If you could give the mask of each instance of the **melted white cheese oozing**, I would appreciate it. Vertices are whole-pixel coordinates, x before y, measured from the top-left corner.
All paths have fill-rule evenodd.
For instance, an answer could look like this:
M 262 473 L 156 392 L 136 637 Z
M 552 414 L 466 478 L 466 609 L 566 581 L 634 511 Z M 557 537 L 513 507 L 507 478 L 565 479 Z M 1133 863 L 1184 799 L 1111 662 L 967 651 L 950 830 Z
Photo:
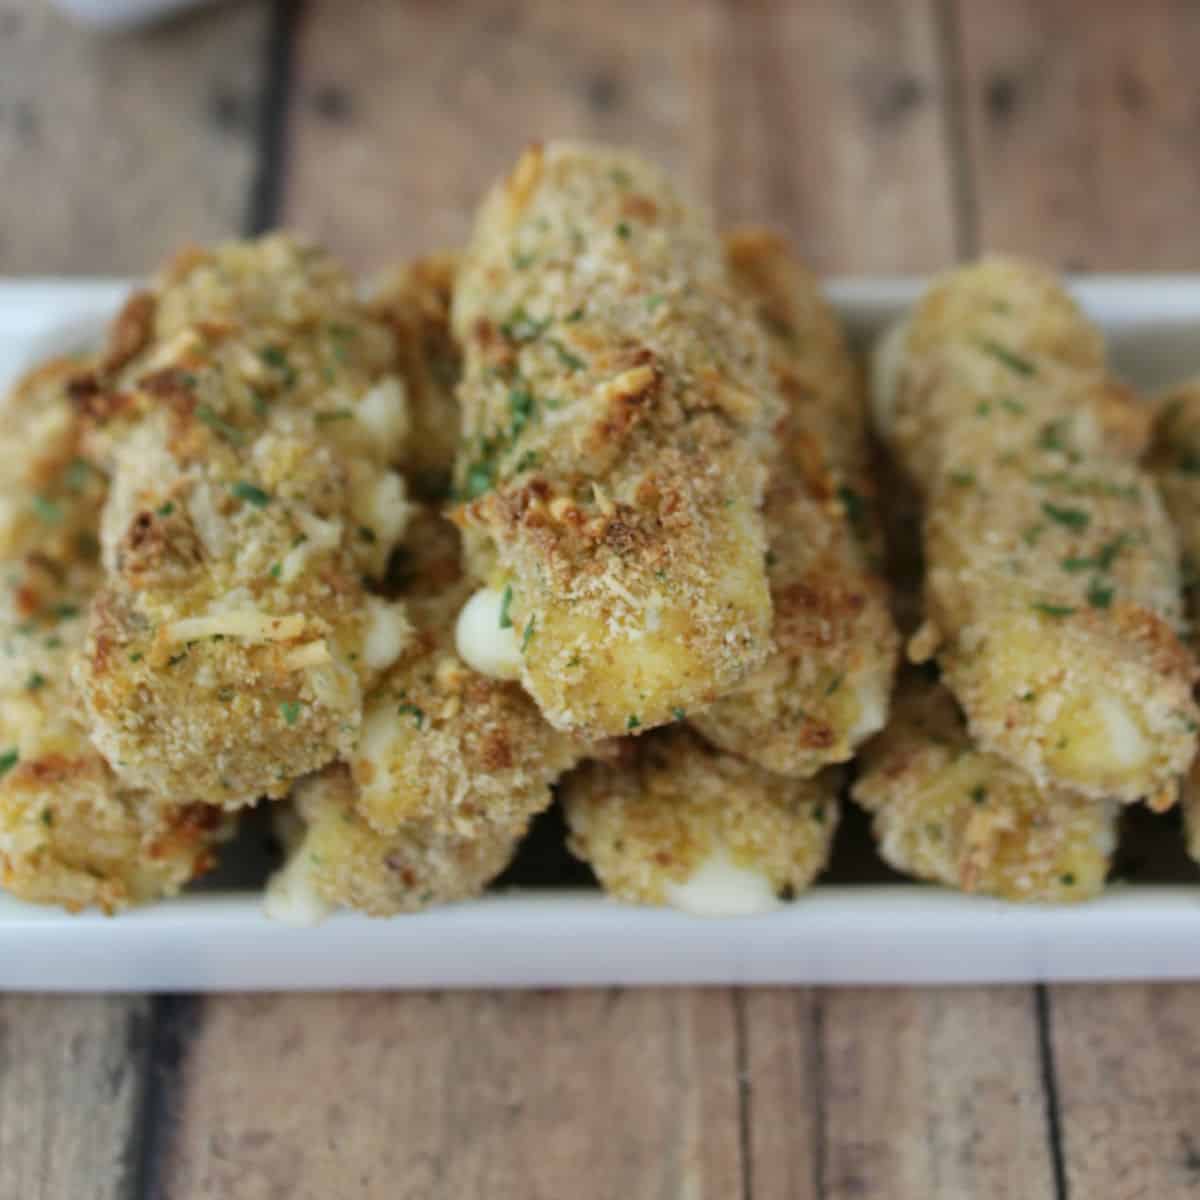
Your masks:
M 498 589 L 484 588 L 475 593 L 462 608 L 457 621 L 455 633 L 457 653 L 473 669 L 487 676 L 503 680 L 514 680 L 519 677 L 521 662 L 520 646 L 514 627 L 501 628 L 500 617 L 503 604 L 503 595 Z
M 782 905 L 768 879 L 760 873 L 737 865 L 724 847 L 718 847 L 684 882 L 668 884 L 665 890 L 666 898 L 670 905 L 696 916 L 713 917 L 747 916 L 771 911 Z
M 1141 765 L 1150 758 L 1150 745 L 1122 699 L 1110 696 L 1098 696 L 1095 700 L 1096 708 L 1103 723 L 1107 737 L 1107 747 L 1111 761 L 1120 767 L 1131 768 Z
M 363 658 L 365 665 L 372 670 L 383 670 L 390 666 L 398 659 L 410 640 L 413 631 L 402 603 L 389 603 L 371 596 L 368 600 L 368 618 L 364 641 Z
M 302 850 L 269 878 L 263 901 L 264 914 L 269 918 L 291 926 L 306 927 L 316 925 L 333 911 L 333 906 L 317 893 L 311 877 L 311 866 L 306 853 Z

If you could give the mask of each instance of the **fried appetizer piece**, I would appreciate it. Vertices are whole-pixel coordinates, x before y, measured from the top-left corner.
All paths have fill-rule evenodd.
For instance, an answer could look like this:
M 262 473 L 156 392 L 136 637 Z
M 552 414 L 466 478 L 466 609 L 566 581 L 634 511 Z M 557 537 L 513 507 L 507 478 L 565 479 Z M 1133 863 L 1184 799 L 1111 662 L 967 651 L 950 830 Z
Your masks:
M 71 394 L 74 381 L 87 373 L 90 364 L 83 360 L 56 359 L 32 369 L 0 397 L 0 561 L 15 560 L 33 551 L 61 563 L 96 557 L 97 515 L 107 493 L 107 479 L 85 455 L 81 444 L 83 429 Z
M 1154 476 L 1180 542 L 1182 569 L 1188 612 L 1193 621 L 1200 615 L 1200 439 L 1200 377 L 1182 384 L 1165 394 L 1159 404 L 1155 433 L 1147 464 Z
M 1099 341 L 1065 294 L 1037 268 L 990 260 L 952 273 L 933 288 L 879 362 L 881 431 L 924 495 L 925 621 L 908 649 L 916 662 L 937 654 L 944 678 L 965 710 L 975 744 L 1025 769 L 1037 785 L 1168 806 L 1195 749 L 1198 712 L 1191 696 L 1195 662 L 1180 640 L 1182 612 L 1176 538 L 1152 482 L 1136 463 L 1148 425 L 1131 392 L 1108 379 L 1095 360 Z
M 0 619 L 0 886 L 23 900 L 79 910 L 95 905 L 107 913 L 172 894 L 213 865 L 215 844 L 228 832 L 220 813 L 204 805 L 163 803 L 119 781 L 89 740 L 69 677 L 69 662 L 82 645 L 85 626 L 83 612 L 97 573 L 94 561 L 62 559 L 32 551 L 22 560 L 5 561 Z M 64 498 L 63 522 L 73 519 Z
M 525 827 L 490 826 L 475 837 L 435 831 L 425 822 L 406 823 L 390 834 L 382 835 L 364 820 L 358 808 L 358 790 L 346 768 L 336 765 L 300 783 L 294 794 L 294 811 L 282 810 L 282 834 L 288 849 L 284 867 L 269 882 L 265 903 L 267 915 L 292 924 L 312 924 L 337 907 L 351 908 L 373 916 L 388 916 L 475 897 L 509 864 Z
M 869 465 L 862 383 L 837 318 L 821 294 L 815 279 L 798 265 L 785 242 L 769 233 L 747 230 L 726 237 L 726 254 L 736 282 L 751 300 L 768 335 L 772 369 L 787 410 L 778 430 L 779 450 L 768 485 L 764 512 L 769 548 L 767 562 L 774 616 L 773 649 L 767 662 L 733 692 L 690 720 L 710 742 L 782 775 L 809 777 L 830 763 L 847 761 L 864 739 L 884 726 L 898 651 L 898 637 L 889 611 L 887 591 L 877 571 L 882 555 Z
M 771 618 L 761 509 L 771 431 L 780 411 L 762 332 L 729 281 L 719 241 L 706 215 L 686 205 L 664 175 L 629 153 L 556 143 L 530 150 L 484 203 L 459 273 L 451 316 L 466 361 L 460 400 L 465 437 L 455 473 L 473 572 L 491 585 L 493 603 L 511 586 L 510 614 L 520 639 L 518 661 L 511 665 L 552 725 L 596 736 L 649 728 L 710 703 L 763 663 L 769 643 Z
M 370 311 L 391 326 L 395 337 L 399 373 L 405 382 L 411 432 L 403 447 L 399 463 L 418 497 L 430 501 L 443 501 L 449 493 L 459 438 L 459 411 L 455 391 L 461 375 L 461 356 L 450 332 L 450 312 L 459 257 L 449 252 L 428 256 L 385 273 L 371 284 Z
M 295 779 L 350 751 L 358 738 L 364 690 L 397 658 L 408 629 L 401 609 L 368 595 L 364 579 L 380 575 L 409 515 L 402 480 L 391 468 L 408 429 L 403 387 L 390 373 L 395 357 L 392 333 L 356 303 L 349 278 L 321 252 L 280 236 L 187 255 L 168 269 L 151 292 L 132 299 L 112 331 L 104 370 L 76 394 L 93 427 L 90 443 L 111 469 L 112 488 L 100 530 L 108 579 L 93 603 L 80 681 L 96 744 L 126 782 L 165 795 L 185 794 L 228 808 L 286 794 Z
M 1041 789 L 1019 767 L 974 747 L 957 704 L 946 687 L 910 671 L 897 689 L 888 728 L 864 748 L 852 797 L 873 815 L 873 829 L 881 856 L 899 871 L 962 890 L 1012 900 L 1065 902 L 1088 899 L 1101 892 L 1117 840 L 1118 804 L 1113 800 L 1088 798 L 1060 788 Z
M 623 743 L 614 762 L 592 761 L 568 776 L 562 789 L 572 853 L 591 864 L 606 891 L 620 899 L 641 904 L 670 905 L 703 916 L 734 916 L 765 911 L 808 887 L 827 861 L 839 813 L 837 771 L 809 780 L 789 780 L 713 747 L 682 725 Z
M 587 746 L 573 735 L 552 729 L 519 685 L 483 675 L 466 664 L 455 649 L 456 621 L 473 584 L 462 576 L 460 538 L 453 524 L 429 509 L 415 517 L 406 542 L 404 598 L 416 635 L 367 699 L 360 743 L 348 759 L 358 788 L 357 811 L 375 829 L 388 836 L 418 820 L 439 833 L 479 837 L 487 827 L 517 828 L 551 803 L 550 785 L 581 758 Z
M 1153 473 L 1181 543 L 1183 575 L 1188 612 L 1194 623 L 1200 612 L 1200 378 L 1183 383 L 1166 394 L 1159 405 L 1154 441 L 1147 463 Z M 1184 788 L 1184 816 L 1188 853 L 1200 862 L 1200 760 L 1193 764 Z M 1195 647 L 1195 629 L 1193 625 L 1192 643 Z

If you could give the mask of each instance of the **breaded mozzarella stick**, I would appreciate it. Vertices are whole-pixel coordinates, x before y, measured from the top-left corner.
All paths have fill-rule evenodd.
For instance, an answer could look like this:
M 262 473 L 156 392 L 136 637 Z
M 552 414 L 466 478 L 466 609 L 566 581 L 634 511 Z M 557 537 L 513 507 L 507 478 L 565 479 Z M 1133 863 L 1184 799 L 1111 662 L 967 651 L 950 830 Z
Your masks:
M 1052 278 L 1035 268 L 996 259 L 950 273 L 919 303 L 910 319 L 887 339 L 876 360 L 876 414 L 881 432 L 924 495 L 925 624 L 909 645 L 916 661 L 937 653 L 944 679 L 964 708 L 975 744 L 1023 768 L 1040 788 L 1059 787 L 1091 796 L 1168 805 L 1195 750 L 1198 714 L 1191 692 L 1195 663 L 1180 639 L 1182 612 L 1176 538 L 1151 480 L 1136 464 L 1147 422 L 1131 394 L 1104 375 L 1098 336 Z
M 785 405 L 764 508 L 768 540 L 768 571 L 774 615 L 773 648 L 766 664 L 725 697 L 689 719 L 710 742 L 781 774 L 806 778 L 830 763 L 847 761 L 861 742 L 884 725 L 899 646 L 879 568 L 881 554 L 875 494 L 869 473 L 863 386 L 836 316 L 782 239 L 760 231 L 741 231 L 725 237 L 727 257 L 736 282 L 750 300 L 768 336 L 772 369 Z
M 460 268 L 452 324 L 466 356 L 461 399 L 464 439 L 458 458 L 457 481 L 474 574 L 489 581 L 492 604 L 511 586 L 511 614 L 521 640 L 513 670 L 553 725 L 595 736 L 645 730 L 712 702 L 762 664 L 768 650 L 771 618 L 761 508 L 771 431 L 780 409 L 762 333 L 730 284 L 716 234 L 706 216 L 686 204 L 665 176 L 632 154 L 586 146 L 557 144 L 530 150 L 485 201 Z

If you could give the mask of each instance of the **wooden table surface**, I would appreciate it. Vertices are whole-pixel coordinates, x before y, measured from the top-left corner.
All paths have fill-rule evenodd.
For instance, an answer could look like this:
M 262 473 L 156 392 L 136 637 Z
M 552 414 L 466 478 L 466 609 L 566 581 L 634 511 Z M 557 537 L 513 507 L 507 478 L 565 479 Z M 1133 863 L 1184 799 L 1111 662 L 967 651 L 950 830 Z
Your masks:
M 291 223 L 319 235 L 364 268 L 460 239 L 479 191 L 531 137 L 569 133 L 633 143 L 690 177 L 727 219 L 750 218 L 780 225 L 823 272 L 925 272 L 988 246 L 1027 252 L 1075 269 L 1200 269 L 1200 6 L 1192 0 L 602 0 L 324 0 L 226 5 L 147 33 L 103 40 L 80 33 L 39 0 L 0 0 L 0 272 L 140 272 L 177 243 Z M 0 1196 L 6 1200 L 142 1198 L 642 1198 L 1153 1198 L 1200 1195 L 1200 988 L 1131 985 L 1020 988 L 694 990 L 185 997 L 0 997 Z

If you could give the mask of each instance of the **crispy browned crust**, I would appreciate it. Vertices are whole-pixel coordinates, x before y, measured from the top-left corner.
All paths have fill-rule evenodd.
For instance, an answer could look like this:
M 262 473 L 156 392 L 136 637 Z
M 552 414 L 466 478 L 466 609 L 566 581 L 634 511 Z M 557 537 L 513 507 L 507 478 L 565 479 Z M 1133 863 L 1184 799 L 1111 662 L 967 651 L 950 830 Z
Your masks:
M 527 631 L 521 680 L 553 725 L 597 736 L 670 722 L 676 709 L 707 704 L 742 679 L 766 654 L 770 608 L 763 563 L 762 461 L 780 404 L 769 375 L 762 335 L 729 285 L 716 236 L 706 218 L 684 204 L 664 177 L 635 156 L 596 148 L 559 145 L 531 149 L 485 202 L 460 269 L 452 320 L 466 360 L 461 396 L 465 442 L 458 456 L 457 481 L 474 573 L 513 586 L 512 612 Z
M 1196 665 L 1178 635 L 1184 630 L 1176 538 L 1154 486 L 1135 460 L 1146 440 L 1147 416 L 1129 389 L 1107 377 L 1099 335 L 1051 275 L 1027 264 L 991 259 L 946 275 L 880 349 L 875 400 L 882 433 L 924 495 L 925 623 L 910 642 L 910 655 L 918 661 L 937 654 L 949 686 L 965 708 L 975 742 L 1024 769 L 1041 787 L 1066 787 L 1094 797 L 1146 798 L 1157 807 L 1172 803 L 1177 779 L 1194 755 L 1199 714 L 1191 694 Z
M 551 803 L 550 785 L 586 753 L 586 743 L 551 727 L 518 684 L 488 678 L 466 666 L 454 647 L 456 618 L 473 585 L 461 573 L 459 539 L 452 524 L 430 510 L 415 517 L 406 542 L 406 585 L 403 590 L 415 635 L 399 662 L 388 671 L 366 700 L 362 738 L 349 759 L 357 788 L 356 811 L 377 831 L 389 836 L 415 820 L 440 833 L 481 836 L 490 828 L 515 829 Z
M 127 784 L 232 808 L 287 792 L 294 780 L 352 749 L 360 722 L 363 691 L 389 662 L 373 663 L 367 646 L 382 609 L 368 592 L 368 580 L 381 575 L 408 516 L 403 484 L 391 469 L 408 427 L 392 331 L 356 301 L 350 277 L 324 253 L 280 235 L 188 253 L 175 259 L 149 292 L 132 298 L 114 324 L 102 369 L 76 396 L 91 453 L 113 476 L 102 528 L 105 580 L 94 605 L 80 681 L 96 743 Z
M 784 240 L 764 231 L 744 230 L 726 236 L 725 247 L 735 281 L 748 297 L 768 338 L 772 370 L 785 406 L 764 507 L 769 549 L 767 562 L 774 616 L 772 652 L 767 662 L 732 693 L 690 719 L 711 742 L 782 774 L 808 777 L 830 763 L 849 760 L 858 744 L 883 725 L 899 647 L 884 585 L 878 573 L 881 551 L 874 486 L 869 474 L 864 399 L 860 377 L 839 324 L 812 277 L 799 266 Z
M 1117 806 L 1112 800 L 1085 798 L 1061 789 L 1041 789 L 1019 768 L 972 745 L 960 710 L 945 686 L 907 673 L 894 700 L 892 718 L 885 732 L 865 747 L 853 797 L 873 814 L 873 829 L 882 857 L 898 870 L 972 893 L 989 894 L 1012 900 L 1065 902 L 1085 900 L 1101 893 L 1116 842 Z
M 777 895 L 792 895 L 806 889 L 825 864 L 838 818 L 838 777 L 835 771 L 810 780 L 789 780 L 713 747 L 683 725 L 611 747 L 603 759 L 584 764 L 564 780 L 562 794 L 570 832 L 568 844 L 573 853 L 591 865 L 606 891 L 622 899 L 645 904 L 665 904 L 671 885 L 682 883 L 715 854 L 724 853 L 738 866 L 763 874 Z

